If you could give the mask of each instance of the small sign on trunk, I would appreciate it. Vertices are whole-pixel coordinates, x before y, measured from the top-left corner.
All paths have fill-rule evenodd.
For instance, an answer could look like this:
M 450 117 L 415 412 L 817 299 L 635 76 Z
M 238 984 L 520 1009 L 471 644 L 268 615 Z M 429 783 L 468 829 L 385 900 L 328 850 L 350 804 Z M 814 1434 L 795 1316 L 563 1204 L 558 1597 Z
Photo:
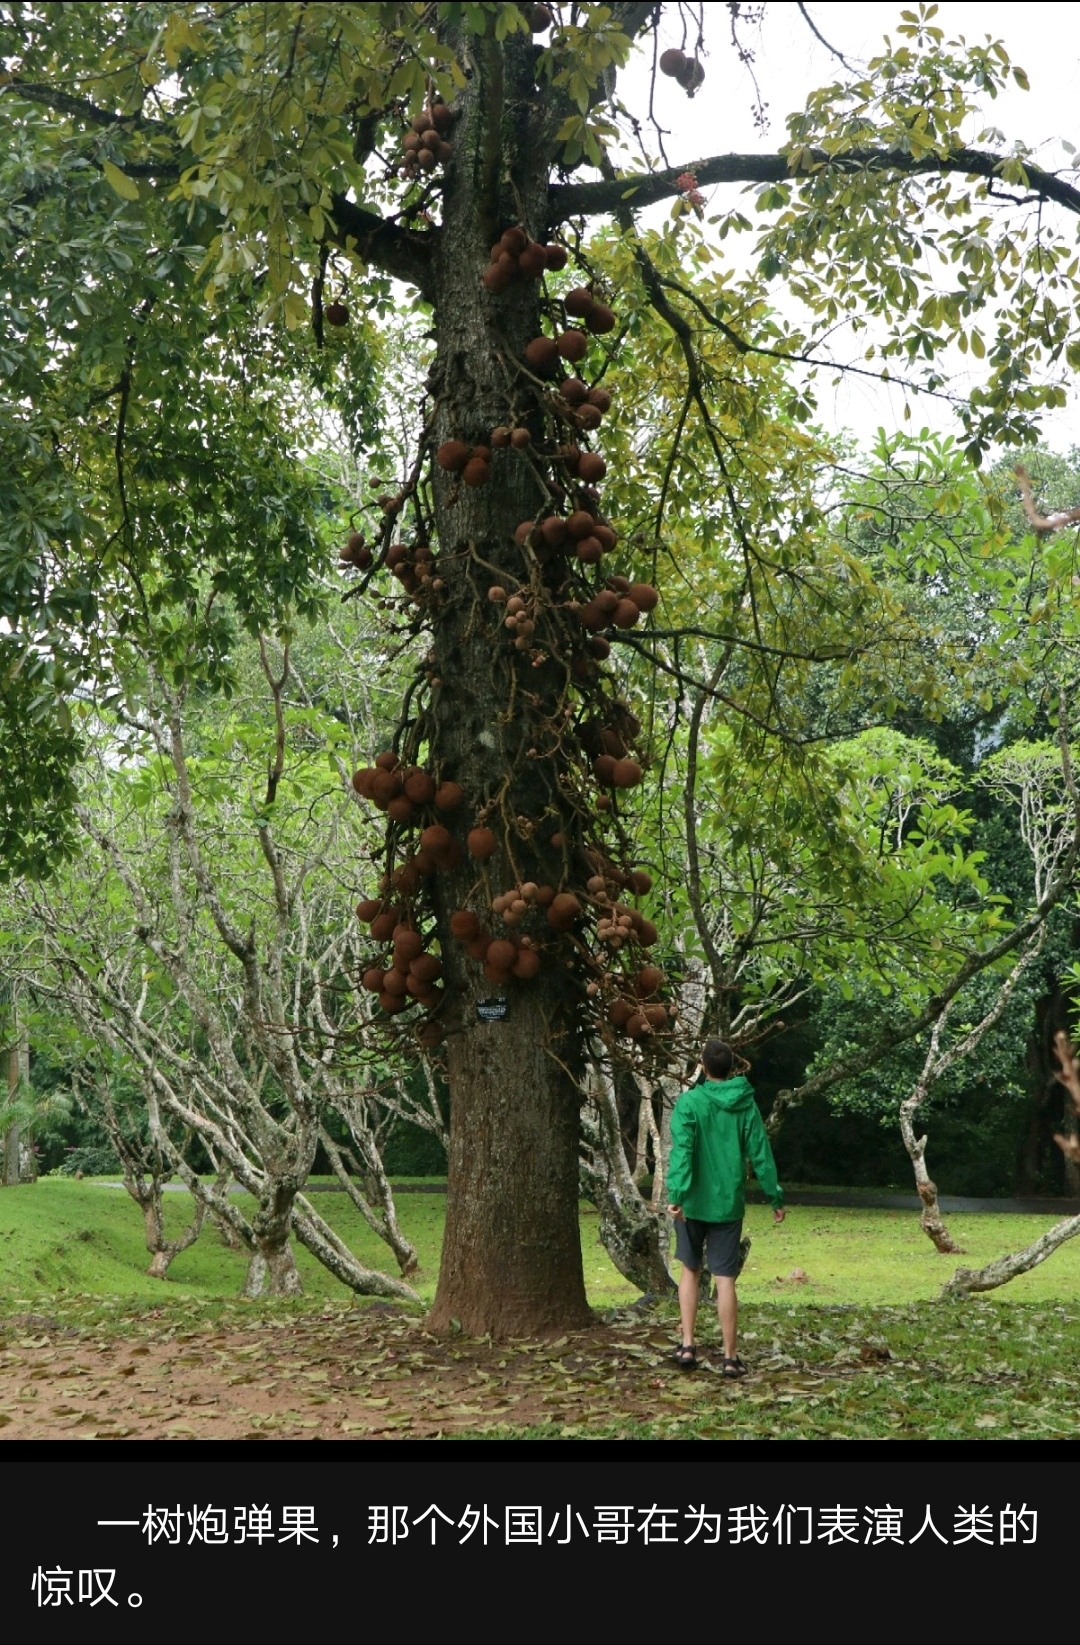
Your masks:
M 502 996 L 495 996 L 478 1000 L 476 1006 L 477 1016 L 480 1021 L 491 1022 L 504 1020 L 507 1016 L 508 1004 L 506 997 Z

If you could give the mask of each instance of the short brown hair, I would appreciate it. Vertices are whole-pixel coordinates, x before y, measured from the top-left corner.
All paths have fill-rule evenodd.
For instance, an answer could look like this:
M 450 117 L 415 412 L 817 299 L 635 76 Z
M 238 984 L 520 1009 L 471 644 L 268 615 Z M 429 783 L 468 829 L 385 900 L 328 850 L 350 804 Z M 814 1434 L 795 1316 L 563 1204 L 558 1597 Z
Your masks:
M 702 1062 L 708 1075 L 714 1079 L 725 1079 L 730 1075 L 735 1059 L 735 1055 L 730 1045 L 719 1038 L 713 1037 L 706 1041 L 702 1051 Z

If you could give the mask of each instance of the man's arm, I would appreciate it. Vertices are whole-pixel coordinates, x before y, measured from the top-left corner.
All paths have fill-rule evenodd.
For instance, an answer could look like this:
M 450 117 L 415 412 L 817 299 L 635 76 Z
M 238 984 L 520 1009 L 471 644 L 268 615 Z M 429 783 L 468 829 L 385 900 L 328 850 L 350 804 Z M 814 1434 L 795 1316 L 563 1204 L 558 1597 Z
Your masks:
M 778 1180 L 775 1162 L 770 1142 L 758 1109 L 754 1103 L 748 1115 L 743 1138 L 744 1149 L 757 1181 L 773 1209 L 776 1220 L 782 1220 L 784 1213 L 784 1195 Z

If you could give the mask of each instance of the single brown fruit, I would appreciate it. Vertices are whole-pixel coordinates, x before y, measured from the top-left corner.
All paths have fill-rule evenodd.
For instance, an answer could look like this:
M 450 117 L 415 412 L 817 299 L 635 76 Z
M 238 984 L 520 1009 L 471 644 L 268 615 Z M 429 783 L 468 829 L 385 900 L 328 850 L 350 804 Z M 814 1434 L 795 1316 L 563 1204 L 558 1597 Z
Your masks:
M 595 597 L 595 602 L 599 609 L 609 618 L 613 615 L 619 604 L 619 595 L 610 589 L 603 589 Z
M 636 934 L 639 945 L 647 949 L 653 946 L 659 941 L 659 932 L 654 923 L 647 919 L 642 919 Z
M 505 230 L 501 237 L 501 244 L 504 250 L 515 256 L 519 256 L 529 243 L 529 237 L 525 230 L 519 226 L 515 225 Z
M 634 894 L 640 896 L 645 895 L 651 890 L 652 884 L 651 876 L 645 870 L 633 869 L 628 876 L 629 888 Z
M 400 924 L 394 928 L 393 943 L 395 964 L 404 972 L 412 959 L 418 956 L 423 950 L 423 940 L 419 932 L 407 924 Z
M 422 146 L 416 155 L 416 162 L 420 169 L 426 171 L 430 171 L 434 170 L 437 163 L 435 151 Z
M 593 771 L 597 781 L 604 786 L 612 786 L 615 781 L 615 773 L 617 762 L 613 756 L 605 753 L 598 756 L 593 765 Z
M 469 910 L 457 910 L 452 914 L 449 922 L 452 934 L 460 940 L 465 941 L 471 940 L 478 936 L 481 929 L 480 922 L 476 914 Z
M 603 522 L 596 522 L 593 533 L 601 543 L 606 553 L 615 547 L 618 540 L 616 532 L 607 524 Z
M 513 966 L 517 957 L 517 949 L 515 944 L 504 938 L 493 940 L 488 948 L 486 956 L 488 963 L 501 969 L 507 971 Z
M 373 768 L 362 768 L 353 773 L 352 784 L 355 791 L 363 798 L 369 800 L 373 798 L 373 786 L 377 771 Z
M 617 761 L 613 775 L 613 784 L 620 789 L 628 789 L 638 785 L 642 781 L 643 775 L 642 769 L 637 761 L 628 758 Z
M 596 335 L 608 334 L 615 329 L 617 322 L 614 312 L 606 305 L 597 303 L 593 306 L 585 317 L 585 323 L 589 331 Z
M 598 386 L 588 390 L 588 400 L 591 405 L 604 414 L 610 409 L 613 398 L 611 392 L 605 388 Z
M 336 327 L 344 327 L 349 321 L 349 310 L 346 304 L 340 301 L 333 301 L 324 307 L 324 318 L 329 325 Z
M 491 448 L 497 450 L 507 448 L 510 444 L 511 437 L 509 428 L 501 426 L 494 429 L 491 434 L 490 438 Z
M 506 291 L 512 283 L 513 277 L 512 273 L 503 267 L 501 262 L 487 265 L 482 276 L 482 282 L 485 288 L 489 293 L 497 295 Z
M 652 964 L 643 966 L 638 972 L 635 981 L 635 990 L 640 998 L 645 998 L 654 993 L 663 985 L 664 975 L 660 968 Z
M 546 266 L 550 272 L 558 272 L 565 268 L 568 260 L 568 254 L 566 248 L 556 243 L 551 243 L 544 247 Z
M 373 799 L 385 809 L 401 792 L 402 784 L 400 775 L 396 772 L 381 770 L 377 773 L 372 785 L 373 791 Z
M 495 834 L 489 829 L 485 827 L 476 827 L 469 832 L 466 843 L 469 854 L 480 860 L 487 860 L 494 854 L 497 848 L 497 840 Z
M 466 951 L 470 958 L 479 962 L 484 960 L 491 938 L 487 933 L 481 930 L 475 938 L 466 940 Z
M 492 585 L 488 590 L 487 597 L 490 602 L 496 604 L 505 604 L 507 597 L 506 590 L 500 585 Z
M 392 799 L 387 805 L 386 813 L 390 820 L 401 826 L 406 826 L 413 821 L 415 814 L 415 808 L 411 800 L 404 794 L 400 794 Z
M 409 975 L 428 987 L 442 975 L 442 961 L 436 956 L 426 952 L 420 954 L 409 963 Z
M 420 847 L 434 853 L 437 857 L 441 857 L 449 848 L 452 842 L 452 837 L 449 831 L 444 825 L 436 823 L 425 828 L 420 835 Z
M 519 267 L 523 276 L 530 279 L 537 278 L 544 272 L 547 266 L 547 257 L 545 248 L 537 242 L 530 241 L 519 255 Z
M 456 810 L 464 801 L 464 790 L 456 782 L 444 781 L 438 788 L 435 795 L 435 805 L 438 810 L 449 812 Z
M 386 972 L 384 978 L 384 992 L 392 995 L 403 996 L 407 991 L 406 974 L 395 966 Z
M 512 430 L 510 437 L 511 446 L 515 449 L 520 450 L 527 448 L 531 442 L 531 435 L 529 429 L 525 427 L 518 427 Z
M 511 973 L 516 977 L 523 980 L 529 979 L 537 975 L 541 967 L 540 956 L 532 949 L 522 949 L 518 953 Z
M 593 534 L 594 520 L 591 514 L 583 510 L 576 510 L 566 519 L 566 529 L 569 536 L 576 540 L 580 540 Z
M 585 383 L 576 377 L 568 377 L 561 383 L 559 392 L 568 405 L 579 408 L 589 400 L 589 391 Z
M 549 907 L 553 901 L 556 894 L 552 886 L 544 884 L 538 886 L 536 891 L 535 902 L 538 907 L 545 908 Z M 552 835 L 551 845 L 560 850 L 562 843 L 562 835 Z
M 595 536 L 589 536 L 577 542 L 575 546 L 576 557 L 583 563 L 593 565 L 598 564 L 603 557 L 603 549 L 601 544 Z
M 681 50 L 673 48 L 665 50 L 659 57 L 659 70 L 666 76 L 676 78 L 683 72 L 688 61 L 685 55 Z
M 428 805 L 435 799 L 436 785 L 434 779 L 427 773 L 418 768 L 406 776 L 404 786 L 405 793 L 412 802 L 417 805 Z
M 597 453 L 589 451 L 582 453 L 577 466 L 578 476 L 587 484 L 596 484 L 604 478 L 607 472 L 607 466 L 605 460 Z
M 524 546 L 532 534 L 535 525 L 535 521 L 531 519 L 521 522 L 515 530 L 515 542 L 520 546 Z
M 380 967 L 374 966 L 364 970 L 361 981 L 363 988 L 367 991 L 380 994 L 383 990 L 383 983 L 386 972 Z
M 585 288 L 577 287 L 567 293 L 564 299 L 564 309 L 568 316 L 579 318 L 586 318 L 595 305 L 595 300 L 591 292 Z
M 445 1038 L 445 1030 L 442 1024 L 436 1020 L 428 1019 L 416 1030 L 416 1042 L 421 1049 L 432 1050 L 442 1043 Z
M 650 1026 L 643 1012 L 635 1012 L 630 1016 L 625 1025 L 625 1032 L 633 1039 L 638 1039 L 650 1032 Z
M 392 772 L 396 770 L 400 762 L 397 754 L 390 750 L 386 750 L 377 755 L 374 764 L 381 771 Z
M 436 454 L 436 461 L 441 468 L 448 472 L 461 472 L 471 457 L 471 447 L 459 440 L 451 439 L 441 444 L 438 448 Z
M 432 104 L 430 110 L 431 123 L 440 134 L 448 130 L 453 120 L 452 109 L 443 101 L 439 100 Z
M 633 583 L 627 591 L 628 598 L 633 601 L 642 613 L 647 613 L 653 610 L 658 603 L 659 597 L 657 589 L 652 585 L 641 583 Z
M 626 1024 L 634 1013 L 634 1008 L 626 999 L 618 998 L 612 1004 L 609 1010 L 609 1019 L 616 1028 L 624 1028 Z
M 545 544 L 551 548 L 557 548 L 565 542 L 567 534 L 566 523 L 560 516 L 550 515 L 541 523 L 540 534 Z
M 579 363 L 587 353 L 589 344 L 586 334 L 576 329 L 564 331 L 557 339 L 557 348 L 560 355 L 571 363 Z
M 579 408 L 576 415 L 577 426 L 588 432 L 594 431 L 600 427 L 602 420 L 602 413 L 593 405 L 586 403 Z
M 629 629 L 636 625 L 641 615 L 640 609 L 634 601 L 628 598 L 620 600 L 613 615 L 613 624 L 620 629 Z
M 380 914 L 371 921 L 370 928 L 371 938 L 380 944 L 389 941 L 398 923 L 398 916 L 395 910 Z
M 530 368 L 537 374 L 543 376 L 551 374 L 557 367 L 560 359 L 559 350 L 555 340 L 546 336 L 538 336 L 527 345 L 525 351 L 525 359 Z
M 608 640 L 600 635 L 593 635 L 586 642 L 586 648 L 590 656 L 598 661 L 604 661 L 610 656 L 611 646 Z
M 473 456 L 465 465 L 462 471 L 462 480 L 465 485 L 473 488 L 477 488 L 487 484 L 490 479 L 490 467 L 488 462 L 482 458 Z
M 580 609 L 578 613 L 579 620 L 586 629 L 594 633 L 607 625 L 607 618 L 594 599 Z M 593 642 L 589 641 L 590 648 Z
M 389 1014 L 396 1014 L 407 1008 L 411 1002 L 406 996 L 399 996 L 384 990 L 379 996 L 379 1004 L 382 1009 Z
M 547 911 L 548 922 L 557 929 L 568 930 L 583 912 L 578 898 L 571 893 L 559 893 L 554 898 Z

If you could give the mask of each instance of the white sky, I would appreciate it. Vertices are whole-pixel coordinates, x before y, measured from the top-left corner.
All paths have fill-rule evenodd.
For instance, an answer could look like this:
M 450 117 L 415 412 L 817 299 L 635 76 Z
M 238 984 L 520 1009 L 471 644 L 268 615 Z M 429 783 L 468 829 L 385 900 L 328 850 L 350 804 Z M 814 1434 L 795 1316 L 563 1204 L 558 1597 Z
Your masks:
M 786 138 L 786 114 L 803 106 L 809 91 L 843 76 L 842 66 L 812 35 L 793 0 L 769 0 L 760 32 L 743 30 L 741 38 L 755 49 L 754 73 L 771 120 L 764 135 L 753 125 L 754 86 L 731 46 L 727 7 L 714 0 L 705 7 L 707 79 L 691 101 L 673 80 L 661 79 L 655 102 L 657 116 L 672 132 L 665 145 L 673 165 L 718 153 L 775 151 Z M 1001 38 L 1013 62 L 1026 70 L 1032 89 L 1026 93 L 1014 86 L 995 100 L 985 99 L 982 124 L 1000 128 L 1009 147 L 1017 139 L 1030 146 L 1045 169 L 1063 169 L 1072 164 L 1060 141 L 1080 142 L 1080 8 L 1069 4 L 980 4 L 943 0 L 933 21 L 949 40 L 962 36 L 972 43 Z M 955 429 L 947 408 L 924 397 L 912 405 L 912 421 L 904 425 L 902 393 L 863 380 L 847 379 L 834 391 L 829 374 L 822 373 L 816 383 L 820 421 L 828 427 L 870 432 L 878 427 Z M 811 17 L 824 38 L 855 65 L 879 53 L 885 33 L 895 34 L 902 9 L 917 10 L 916 0 L 905 5 L 825 0 L 807 5 Z M 1060 451 L 1080 442 L 1080 381 L 1066 408 L 1044 419 L 1044 440 Z M 647 111 L 647 78 L 643 67 L 620 77 L 620 94 L 639 117 Z M 669 7 L 661 35 L 661 47 L 682 43 L 677 9 Z M 738 192 L 730 188 L 709 191 L 714 208 L 735 203 Z M 746 255 L 751 236 L 725 241 L 725 255 Z M 960 387 L 970 363 L 957 353 L 955 383 Z

